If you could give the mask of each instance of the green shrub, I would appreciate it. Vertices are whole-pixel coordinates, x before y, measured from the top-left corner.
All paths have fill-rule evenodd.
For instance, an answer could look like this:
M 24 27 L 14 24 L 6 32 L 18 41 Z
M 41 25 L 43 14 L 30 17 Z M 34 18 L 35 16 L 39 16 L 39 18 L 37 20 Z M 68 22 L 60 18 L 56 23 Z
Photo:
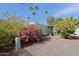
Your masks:
M 39 42 L 39 40 L 42 40 L 43 38 L 43 34 L 40 27 L 38 25 L 34 24 L 30 24 L 27 26 L 28 27 L 20 31 L 19 36 L 20 34 L 20 38 L 26 42 L 31 41 L 29 40 L 34 41 L 35 41 L 35 40 Z
M 12 42 L 17 35 L 17 34 L 20 30 L 24 28 L 24 24 L 19 22 L 15 23 L 17 22 L 11 22 L 7 20 L 0 20 L 0 46 L 4 46 L 4 45 L 12 43 Z M 13 21 L 12 19 L 11 21 Z
M 75 24 L 76 23 L 71 20 L 59 20 L 61 21 L 57 21 L 55 25 L 55 29 L 57 32 L 58 33 L 62 36 L 62 37 L 67 38 L 71 35 L 69 34 L 73 34 L 74 33 L 76 28 Z

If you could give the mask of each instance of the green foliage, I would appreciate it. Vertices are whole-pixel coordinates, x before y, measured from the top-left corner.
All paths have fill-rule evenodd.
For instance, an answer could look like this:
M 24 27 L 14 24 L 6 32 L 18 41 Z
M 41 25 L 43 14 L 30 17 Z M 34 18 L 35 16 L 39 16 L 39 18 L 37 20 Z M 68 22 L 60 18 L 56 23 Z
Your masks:
M 55 22 L 55 18 L 53 16 L 49 16 L 48 19 L 47 23 L 49 27 L 50 26 L 54 26 Z
M 74 33 L 76 28 L 75 24 L 76 23 L 71 20 L 65 19 L 67 20 L 61 20 L 56 22 L 55 27 L 55 31 L 56 29 L 57 33 L 61 34 L 62 37 L 67 38 L 69 37 L 69 35 Z
M 59 18 L 56 18 L 56 23 L 57 21 L 61 21 L 64 20 L 60 17 L 57 17 Z
M 75 19 L 75 24 L 78 28 L 79 26 L 79 18 Z
M 0 46 L 8 44 L 12 42 L 17 35 L 18 32 L 25 27 L 23 22 L 21 18 L 20 20 L 20 17 L 14 15 L 10 15 L 10 18 L 8 13 L 8 15 L 6 14 L 6 18 L 4 19 L 0 19 Z M 4 16 L 5 18 L 5 15 L 3 15 Z
M 15 35 L 13 31 L 13 26 L 9 25 L 11 24 L 5 21 L 1 20 L 0 21 L 0 46 L 2 46 L 9 43 L 11 41 L 12 41 L 13 36 Z M 12 30 L 11 31 L 11 29 L 12 29 Z

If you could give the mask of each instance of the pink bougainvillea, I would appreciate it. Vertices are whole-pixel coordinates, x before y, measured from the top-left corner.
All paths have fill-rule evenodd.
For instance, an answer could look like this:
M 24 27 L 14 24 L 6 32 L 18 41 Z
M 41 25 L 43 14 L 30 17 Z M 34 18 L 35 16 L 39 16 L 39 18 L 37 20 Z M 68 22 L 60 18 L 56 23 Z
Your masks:
M 33 40 L 33 41 L 38 39 L 38 31 L 40 30 L 39 26 L 38 26 L 34 24 L 31 24 L 27 26 L 28 27 L 20 31 L 20 38 L 23 40 L 28 41 Z

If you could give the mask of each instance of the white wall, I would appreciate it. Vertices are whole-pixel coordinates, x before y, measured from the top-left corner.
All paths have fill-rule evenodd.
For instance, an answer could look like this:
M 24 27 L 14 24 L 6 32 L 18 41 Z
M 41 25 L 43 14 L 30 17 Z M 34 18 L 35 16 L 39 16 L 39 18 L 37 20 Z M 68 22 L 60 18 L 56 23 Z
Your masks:
M 77 28 L 75 34 L 79 36 L 79 28 Z

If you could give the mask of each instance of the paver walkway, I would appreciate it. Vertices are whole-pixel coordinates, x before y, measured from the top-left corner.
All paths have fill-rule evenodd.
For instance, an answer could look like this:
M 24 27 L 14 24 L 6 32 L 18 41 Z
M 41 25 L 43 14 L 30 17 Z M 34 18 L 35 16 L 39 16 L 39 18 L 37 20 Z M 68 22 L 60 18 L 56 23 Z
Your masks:
M 79 56 L 79 40 L 74 40 L 76 39 L 72 40 L 68 39 L 63 39 L 57 36 L 54 36 L 49 39 L 40 43 L 38 43 L 25 47 L 24 50 L 28 51 L 31 55 L 38 56 L 71 56 L 69 55 L 74 56 L 76 56 L 74 55 Z M 21 54 L 20 53 L 20 55 L 21 55 Z

